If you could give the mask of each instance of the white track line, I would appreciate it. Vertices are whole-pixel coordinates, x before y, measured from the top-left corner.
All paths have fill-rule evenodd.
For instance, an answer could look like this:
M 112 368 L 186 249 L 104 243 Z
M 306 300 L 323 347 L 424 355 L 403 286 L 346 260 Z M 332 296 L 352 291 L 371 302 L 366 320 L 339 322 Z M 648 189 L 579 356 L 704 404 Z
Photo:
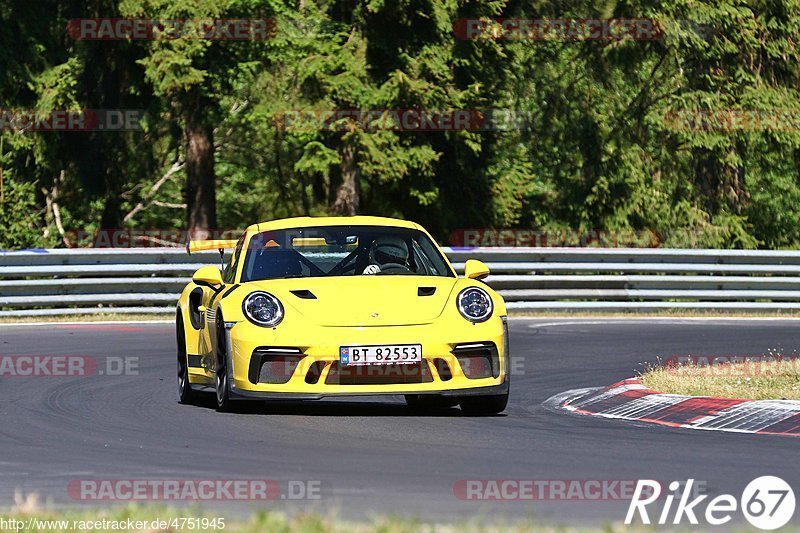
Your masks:
M 602 411 L 592 412 L 578 412 L 584 407 L 597 403 L 626 391 L 644 388 L 639 384 L 630 384 L 616 387 L 600 392 L 602 388 L 569 390 L 548 398 L 542 405 L 550 410 L 566 412 L 587 416 L 641 423 L 652 426 L 668 426 L 677 428 L 735 433 L 756 434 L 776 424 L 787 420 L 800 413 L 800 401 L 792 400 L 746 400 L 694 421 L 677 425 L 642 419 L 646 419 L 651 414 L 688 400 L 714 398 L 656 393 L 633 399 Z M 797 433 L 786 433 L 785 436 L 797 436 Z M 584 395 L 589 398 L 581 399 Z
M 654 323 L 663 324 L 706 325 L 725 325 L 726 323 L 747 322 L 774 322 L 789 321 L 793 322 L 800 321 L 800 317 L 732 317 L 728 318 L 724 317 L 706 318 L 697 317 L 675 318 L 652 318 L 648 319 L 636 318 L 620 318 L 616 317 L 596 320 L 568 320 L 530 324 L 526 327 L 534 329 L 549 327 L 617 324 L 626 325 L 649 325 Z M 520 317 L 515 320 L 529 319 L 533 319 L 528 317 Z
M 47 326 L 70 325 L 124 325 L 159 324 L 174 324 L 173 320 L 123 320 L 118 321 L 76 321 L 54 322 L 24 322 L 4 323 L 0 322 L 0 328 L 10 326 Z

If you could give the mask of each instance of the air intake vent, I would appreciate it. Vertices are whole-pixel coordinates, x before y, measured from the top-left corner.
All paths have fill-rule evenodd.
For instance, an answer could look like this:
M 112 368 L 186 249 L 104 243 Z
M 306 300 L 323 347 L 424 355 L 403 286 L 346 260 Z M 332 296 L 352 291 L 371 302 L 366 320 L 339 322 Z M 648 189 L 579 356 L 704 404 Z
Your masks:
M 419 287 L 418 290 L 418 296 L 432 296 L 436 291 L 436 287 Z
M 452 352 L 455 356 L 465 376 L 470 379 L 476 379 L 499 376 L 499 356 L 498 351 L 494 343 L 490 342 L 479 342 L 477 343 L 461 344 L 456 346 Z
M 252 352 L 248 377 L 251 383 L 283 384 L 289 381 L 304 355 L 300 349 L 295 347 L 258 347 Z
M 289 291 L 293 294 L 299 298 L 304 299 L 316 299 L 316 297 L 311 291 L 303 289 L 304 290 L 295 290 Z

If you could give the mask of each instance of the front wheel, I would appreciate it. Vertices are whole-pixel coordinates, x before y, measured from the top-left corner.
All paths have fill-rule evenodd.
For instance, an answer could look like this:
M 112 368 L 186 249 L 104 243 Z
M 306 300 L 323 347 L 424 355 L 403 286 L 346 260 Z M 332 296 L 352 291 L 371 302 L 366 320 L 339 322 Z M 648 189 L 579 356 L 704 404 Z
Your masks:
M 472 416 L 485 416 L 498 414 L 506 409 L 509 397 L 509 393 L 504 394 L 481 396 L 462 397 L 459 402 L 462 411 L 466 414 Z
M 192 404 L 195 400 L 189 379 L 185 335 L 182 318 L 179 313 L 176 322 L 177 346 L 177 378 L 179 401 L 183 404 Z
M 217 325 L 216 373 L 216 390 L 217 410 L 223 412 L 231 412 L 235 410 L 235 401 L 230 398 L 230 389 L 228 380 L 227 361 L 227 345 L 224 324 L 220 319 Z

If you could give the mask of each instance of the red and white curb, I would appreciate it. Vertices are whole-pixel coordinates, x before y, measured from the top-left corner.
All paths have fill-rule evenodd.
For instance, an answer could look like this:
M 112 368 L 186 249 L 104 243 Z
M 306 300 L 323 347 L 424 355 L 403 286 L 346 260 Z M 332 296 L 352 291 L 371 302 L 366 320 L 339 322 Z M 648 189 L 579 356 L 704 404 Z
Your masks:
M 790 400 L 748 400 L 690 396 L 660 393 L 646 388 L 638 378 L 631 378 L 606 387 L 567 391 L 548 400 L 545 404 L 575 413 L 613 419 L 620 419 L 689 429 L 777 435 L 800 436 L 800 401 Z

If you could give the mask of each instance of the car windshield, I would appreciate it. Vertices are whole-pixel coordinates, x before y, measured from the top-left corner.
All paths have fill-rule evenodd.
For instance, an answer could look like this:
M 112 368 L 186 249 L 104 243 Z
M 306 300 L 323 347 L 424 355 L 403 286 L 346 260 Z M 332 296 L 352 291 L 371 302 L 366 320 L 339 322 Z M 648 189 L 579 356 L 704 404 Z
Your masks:
M 329 226 L 297 228 L 262 232 L 254 235 L 248 245 L 242 276 L 242 282 L 297 277 L 318 277 L 364 275 L 412 275 L 454 277 L 454 275 L 436 246 L 426 234 L 416 229 L 379 226 Z

